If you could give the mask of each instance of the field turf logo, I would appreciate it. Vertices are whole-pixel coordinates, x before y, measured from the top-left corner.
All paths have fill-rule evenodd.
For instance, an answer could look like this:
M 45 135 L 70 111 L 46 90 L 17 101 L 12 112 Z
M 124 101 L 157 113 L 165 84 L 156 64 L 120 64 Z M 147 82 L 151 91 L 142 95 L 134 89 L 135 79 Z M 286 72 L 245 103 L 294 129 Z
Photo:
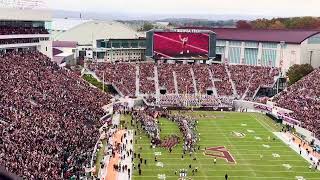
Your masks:
M 232 131 L 232 135 L 239 138 L 244 138 L 246 135 L 247 134 L 235 131 Z
M 218 158 L 223 159 L 224 159 L 227 161 L 225 162 L 234 163 L 235 165 L 236 161 L 235 160 L 229 151 L 223 146 L 219 146 L 215 147 L 210 147 L 205 149 L 204 151 L 204 155 Z

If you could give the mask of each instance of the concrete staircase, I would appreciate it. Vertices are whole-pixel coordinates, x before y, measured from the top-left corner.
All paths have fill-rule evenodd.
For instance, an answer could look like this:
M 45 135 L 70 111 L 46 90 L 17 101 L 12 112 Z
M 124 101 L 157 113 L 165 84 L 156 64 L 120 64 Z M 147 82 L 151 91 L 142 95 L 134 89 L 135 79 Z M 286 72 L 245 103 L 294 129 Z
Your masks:
M 177 94 L 179 94 L 178 87 L 177 78 L 176 73 L 174 70 L 173 73 L 174 82 L 175 90 L 175 94 L 179 95 Z
M 160 96 L 160 92 L 159 81 L 158 71 L 157 66 L 154 66 L 154 78 L 155 88 L 156 92 L 155 93 L 157 97 Z
M 212 71 L 208 68 L 207 67 L 209 74 L 209 78 L 212 84 L 212 88 L 214 96 L 217 98 L 218 98 L 218 95 L 217 90 L 215 86 L 213 75 Z
M 255 91 L 252 97 L 250 98 L 254 99 L 254 98 L 257 94 L 261 87 L 260 85 Z
M 226 71 L 229 78 L 229 81 L 231 84 L 234 96 L 238 97 L 239 96 L 236 90 L 236 87 L 232 79 L 231 74 L 227 66 L 225 66 Z
M 253 74 L 252 74 L 248 82 L 249 85 L 248 86 L 246 90 L 241 98 L 242 100 L 246 97 L 249 90 L 250 85 L 251 81 L 253 78 Z
M 190 72 L 192 77 L 193 85 L 195 94 L 198 94 L 197 86 L 195 77 L 194 72 L 192 68 L 190 68 Z

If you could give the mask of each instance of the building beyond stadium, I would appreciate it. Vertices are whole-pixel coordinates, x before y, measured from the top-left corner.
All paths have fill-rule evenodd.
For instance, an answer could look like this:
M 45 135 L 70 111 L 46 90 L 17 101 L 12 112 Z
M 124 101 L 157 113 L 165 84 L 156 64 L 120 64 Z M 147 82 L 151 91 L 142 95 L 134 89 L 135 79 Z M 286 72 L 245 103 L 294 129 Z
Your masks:
M 216 48 L 216 61 L 225 62 L 232 64 L 242 64 L 264 66 L 282 67 L 285 71 L 294 64 L 303 64 L 308 63 L 315 67 L 320 67 L 320 31 L 302 30 L 252 30 L 228 28 L 216 28 L 192 27 L 192 29 L 198 29 L 210 30 L 216 33 L 217 37 Z M 187 27 L 185 29 L 191 29 Z
M 47 30 L 51 25 L 51 12 L 46 10 L 21 9 L 11 8 L 0 8 L 0 52 L 7 52 L 15 50 L 20 51 L 31 49 L 37 50 L 51 58 L 52 58 L 52 43 L 49 32 Z
M 308 63 L 315 67 L 320 67 L 320 61 L 316 60 L 320 58 L 320 31 L 306 30 L 249 30 L 245 29 L 223 28 L 186 27 L 181 29 L 193 29 L 210 30 L 216 34 L 216 58 L 212 61 L 217 62 L 223 62 L 231 64 L 241 64 L 263 66 L 281 67 L 285 71 L 294 64 L 303 64 Z M 102 61 L 114 61 L 117 57 L 116 61 L 128 60 L 128 53 L 117 53 L 122 51 L 126 52 L 128 49 L 127 45 L 129 39 L 114 38 L 120 46 L 115 47 L 110 49 L 101 47 L 101 39 L 97 41 L 97 52 L 101 53 L 105 50 L 104 56 L 94 57 Z M 148 37 L 146 42 L 139 46 L 139 56 L 146 53 L 148 57 L 148 49 L 153 48 L 152 43 L 148 43 Z M 109 38 L 107 36 L 104 41 L 107 43 Z M 108 55 L 116 53 L 113 57 L 108 56 Z M 113 53 L 109 52 L 113 50 Z M 141 58 L 142 61 L 145 58 Z M 191 60 L 194 62 L 197 60 Z

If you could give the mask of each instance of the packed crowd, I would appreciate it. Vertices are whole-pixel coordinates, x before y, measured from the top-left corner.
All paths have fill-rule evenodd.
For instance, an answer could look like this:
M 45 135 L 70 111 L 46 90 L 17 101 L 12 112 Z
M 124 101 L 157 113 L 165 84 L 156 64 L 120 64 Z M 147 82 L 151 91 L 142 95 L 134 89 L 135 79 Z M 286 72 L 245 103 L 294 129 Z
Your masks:
M 267 67 L 256 66 L 238 65 L 234 65 L 227 67 L 230 69 L 231 77 L 232 79 L 235 84 L 238 95 L 241 97 L 247 92 L 246 96 L 250 98 L 254 95 L 257 89 L 261 86 L 267 86 L 269 87 L 273 85 L 275 76 L 279 75 L 279 70 L 275 68 Z
M 18 27 L 4 26 L 0 26 L 0 35 L 6 35 L 23 34 L 49 34 L 49 33 L 45 28 L 41 27 Z
M 174 70 L 176 74 L 176 76 L 178 87 L 178 93 L 181 94 L 194 94 L 195 92 L 193 81 L 193 76 L 192 78 L 191 70 L 192 66 L 184 64 L 178 64 L 174 65 Z
M 240 99 L 244 95 L 246 95 L 245 99 L 252 100 L 259 87 L 271 87 L 275 81 L 274 77 L 279 75 L 279 70 L 275 68 L 241 65 L 233 65 L 227 66 L 223 64 L 216 64 L 212 65 L 200 64 L 193 65 L 185 64 L 159 64 L 143 63 L 139 64 L 125 63 L 114 64 L 108 63 L 99 63 L 89 65 L 89 69 L 95 72 L 97 76 L 103 79 L 103 74 L 107 82 L 112 83 L 124 95 L 136 95 L 136 77 L 139 77 L 139 93 L 145 95 L 152 95 L 156 94 L 156 83 L 158 78 L 159 88 L 161 90 L 166 90 L 166 94 L 197 94 L 207 94 L 208 90 L 215 92 L 215 89 L 219 97 L 237 97 L 232 86 L 232 82 L 234 83 L 236 91 Z M 139 68 L 139 74 L 137 74 L 137 65 Z M 156 77 L 155 71 L 157 70 L 158 77 Z M 228 70 L 230 70 L 230 75 L 229 77 Z
M 136 69 L 134 64 L 126 63 L 119 63 L 115 64 L 111 63 L 98 63 L 94 64 L 89 64 L 89 69 L 95 72 L 98 77 L 102 80 L 103 80 L 104 78 L 105 82 L 113 84 L 124 96 L 133 96 L 135 95 L 136 87 Z
M 168 95 L 169 94 L 175 94 L 175 87 L 173 73 L 174 72 L 173 65 L 171 64 L 162 64 L 158 65 L 159 84 L 160 88 L 162 88 L 166 89 Z
M 211 79 L 210 81 L 210 76 L 208 66 L 202 65 L 194 65 L 192 68 L 194 72 L 195 79 L 197 84 L 196 85 L 199 94 L 205 94 L 208 89 L 212 89 L 213 85 Z
M 7 170 L 16 174 L 25 179 L 56 179 L 69 178 L 74 175 L 79 177 L 84 175 L 84 169 L 87 165 L 99 134 L 98 129 L 102 124 L 100 119 L 104 114 L 102 106 L 110 102 L 110 96 L 92 87 L 78 76 L 67 70 L 60 68 L 41 53 L 37 52 L 13 52 L 0 55 L 0 101 L 0 164 L 4 166 Z
M 209 95 L 161 95 L 158 102 L 155 103 L 156 105 L 168 107 L 188 107 L 192 106 L 197 107 L 227 107 L 231 104 L 227 103 L 225 103 L 220 100 L 220 98 L 216 98 L 215 96 Z
M 143 63 L 139 65 L 140 69 L 139 80 L 140 84 L 140 89 L 139 89 L 141 94 L 155 94 L 156 90 L 155 89 L 155 83 L 154 76 L 155 78 L 154 71 L 154 65 L 150 63 L 146 64 L 147 63 Z
M 227 75 L 226 67 L 222 64 L 217 64 L 213 66 L 210 66 L 210 69 L 213 75 L 213 77 L 215 80 L 215 82 L 214 83 L 217 90 L 218 95 L 223 96 L 230 96 L 234 95 L 233 93 L 232 86 L 229 80 L 228 73 Z
M 273 100 L 277 106 L 294 111 L 290 115 L 290 117 L 302 122 L 302 126 L 306 128 L 312 132 L 316 135 L 316 137 L 320 138 L 320 69 L 318 68 L 308 75 L 296 83 L 292 85 L 282 92 L 273 98 Z
M 197 122 L 196 120 L 190 117 L 185 116 L 181 115 L 168 114 L 168 118 L 174 122 L 176 122 L 177 123 L 179 128 L 183 135 L 184 141 L 183 147 L 184 151 L 188 151 L 193 152 L 196 150 L 196 144 L 198 139 L 198 135 L 196 130 L 196 126 Z

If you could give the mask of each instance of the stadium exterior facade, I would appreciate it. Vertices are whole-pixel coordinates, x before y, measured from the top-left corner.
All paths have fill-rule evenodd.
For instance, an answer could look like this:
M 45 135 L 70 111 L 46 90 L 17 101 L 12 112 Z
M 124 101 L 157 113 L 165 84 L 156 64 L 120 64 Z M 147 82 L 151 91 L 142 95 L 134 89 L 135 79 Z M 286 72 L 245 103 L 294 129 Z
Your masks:
M 188 27 L 183 27 L 179 29 L 194 29 L 209 30 L 216 33 L 216 47 L 215 51 L 216 57 L 213 62 L 233 64 L 238 64 L 258 66 L 268 66 L 281 68 L 284 72 L 288 70 L 291 65 L 309 63 L 314 67 L 320 67 L 320 61 L 316 60 L 320 58 L 320 31 L 312 30 L 253 30 L 247 29 L 225 28 Z M 145 36 L 125 26 L 118 23 L 112 23 L 91 21 L 79 25 L 65 32 L 55 39 L 62 41 L 77 41 L 78 45 L 76 57 L 85 57 L 91 59 L 96 59 L 101 62 L 106 61 L 133 61 L 150 60 L 150 58 L 145 58 L 146 50 L 150 46 L 148 42 L 139 43 L 139 47 L 126 47 L 127 41 L 145 41 L 145 39 L 139 39 L 139 37 Z M 103 47 L 102 45 L 110 42 L 118 40 L 121 46 L 117 47 Z M 104 33 L 98 36 L 95 32 L 102 28 L 103 23 Z M 118 34 L 120 30 L 126 32 Z M 175 61 L 167 61 L 173 63 Z M 92 28 L 95 30 L 88 30 Z
M 144 61 L 145 59 L 145 55 L 146 47 L 145 43 L 146 39 L 144 38 L 140 38 L 138 39 L 105 39 L 97 40 L 96 49 L 94 49 L 93 56 L 96 57 L 97 61 L 101 62 L 106 61 L 110 62 L 119 61 L 129 62 L 130 61 Z
M 46 29 L 50 28 L 52 16 L 50 11 L 46 10 L 21 9 L 13 8 L 0 8 L 0 24 L 7 27 L 14 26 L 31 28 L 39 28 Z M 50 33 L 16 33 L 12 34 L 3 32 L 0 35 L 0 51 L 6 52 L 7 50 L 16 49 L 20 49 L 33 48 L 46 55 L 52 59 L 52 42 L 50 38 Z
M 289 67 L 295 64 L 310 64 L 314 67 L 320 67 L 320 61 L 317 60 L 320 58 L 320 31 L 302 30 L 250 30 L 246 29 L 224 28 L 184 27 L 186 28 L 190 28 L 211 30 L 217 34 L 216 51 L 217 56 L 215 60 L 219 62 L 223 62 L 231 64 L 240 64 L 262 66 L 280 67 L 285 71 L 289 69 Z

